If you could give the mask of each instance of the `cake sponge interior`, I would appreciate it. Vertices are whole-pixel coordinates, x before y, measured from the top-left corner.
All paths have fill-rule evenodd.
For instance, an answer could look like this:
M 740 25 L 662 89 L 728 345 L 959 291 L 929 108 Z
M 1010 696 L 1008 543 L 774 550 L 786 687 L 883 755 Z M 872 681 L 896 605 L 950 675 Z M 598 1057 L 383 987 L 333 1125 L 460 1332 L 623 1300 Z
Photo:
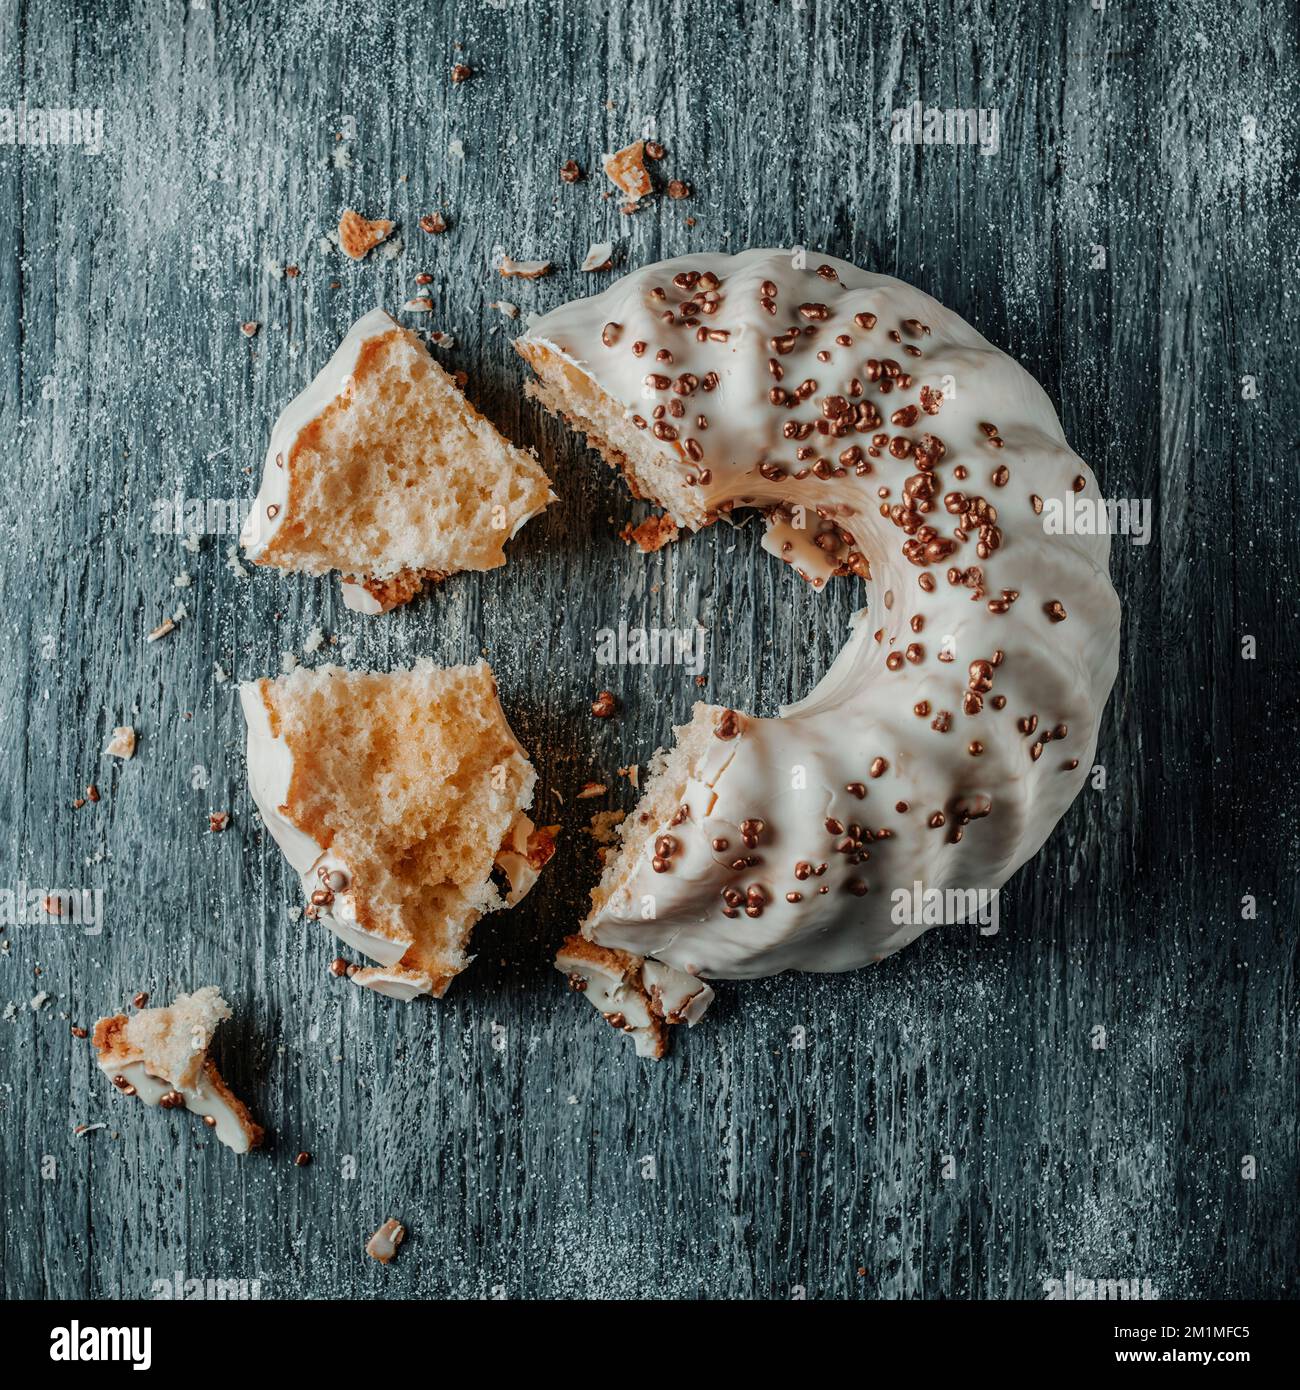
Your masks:
M 494 677 L 486 662 L 444 669 L 424 660 L 411 670 L 379 673 L 325 666 L 258 683 L 275 735 L 288 743 L 293 768 L 281 814 L 346 866 L 347 892 L 360 931 L 406 946 L 397 974 L 428 979 L 428 991 L 438 995 L 468 962 L 465 946 L 475 921 L 504 902 L 492 878 L 494 861 L 532 797 L 536 774 L 500 708 Z
M 286 456 L 266 466 L 286 468 L 288 492 L 283 516 L 256 559 L 281 568 L 319 574 L 332 570 L 383 580 L 411 570 L 441 576 L 464 570 L 489 570 L 505 563 L 504 544 L 528 518 L 553 501 L 546 475 L 531 455 L 511 445 L 464 397 L 453 380 L 410 332 L 396 325 L 365 340 L 339 392 L 299 430 Z

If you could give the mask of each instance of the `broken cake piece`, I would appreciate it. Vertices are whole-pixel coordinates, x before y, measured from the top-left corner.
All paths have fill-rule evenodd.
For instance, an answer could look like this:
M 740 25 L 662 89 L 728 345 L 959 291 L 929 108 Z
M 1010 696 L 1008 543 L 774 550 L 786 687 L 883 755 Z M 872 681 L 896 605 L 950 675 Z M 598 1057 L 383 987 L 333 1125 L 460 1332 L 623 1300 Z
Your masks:
M 430 355 L 418 337 L 379 308 L 360 318 L 316 378 L 282 413 L 274 426 L 259 491 L 239 537 L 251 561 L 285 570 L 320 575 L 336 569 L 344 575 L 344 603 L 358 611 L 375 614 L 408 602 L 425 584 L 464 570 L 489 570 L 505 563 L 504 543 L 554 499 L 547 476 L 532 455 L 511 445 L 464 397 L 453 379 Z
M 182 1106 L 201 1117 L 219 1140 L 237 1153 L 244 1153 L 262 1143 L 263 1129 L 253 1122 L 246 1107 L 228 1088 L 207 1053 L 217 1026 L 233 1014 L 215 986 L 206 986 L 190 994 L 179 994 L 170 1006 L 142 1010 L 132 1016 L 121 1014 L 97 1020 L 92 1038 L 100 1067 L 123 1094 L 139 1096 L 145 1103 L 170 1109 Z
M 532 802 L 535 772 L 505 717 L 488 663 L 443 669 L 423 659 L 413 669 L 379 673 L 325 666 L 243 684 L 240 693 L 248 728 L 249 787 L 268 828 L 302 881 L 308 913 L 377 963 L 351 973 L 353 981 L 405 1001 L 426 993 L 438 998 L 471 959 L 466 950 L 472 929 L 483 914 L 518 903 L 554 852 L 554 827 L 536 828 L 525 812 Z M 504 896 L 492 880 L 496 869 L 510 886 Z
M 600 946 L 577 934 L 563 941 L 554 964 L 567 977 L 570 989 L 584 995 L 610 1025 L 632 1036 L 637 1055 L 660 1060 L 668 1051 L 668 1027 L 685 1022 L 691 1028 L 701 1019 L 714 999 L 714 992 L 705 981 L 653 959 L 645 959 L 624 951 Z

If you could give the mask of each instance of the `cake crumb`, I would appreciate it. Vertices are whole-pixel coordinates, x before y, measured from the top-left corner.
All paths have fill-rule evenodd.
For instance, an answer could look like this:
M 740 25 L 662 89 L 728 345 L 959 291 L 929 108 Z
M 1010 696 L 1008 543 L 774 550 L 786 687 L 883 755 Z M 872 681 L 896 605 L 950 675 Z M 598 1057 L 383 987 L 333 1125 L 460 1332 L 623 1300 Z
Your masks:
M 342 213 L 338 227 L 339 247 L 352 260 L 363 260 L 372 249 L 386 240 L 393 232 L 394 222 L 384 219 L 368 220 L 349 207 Z
M 395 1219 L 389 1219 L 371 1236 L 365 1248 L 367 1254 L 382 1264 L 388 1264 L 394 1257 L 398 1248 L 405 1239 L 406 1231 L 403 1225 Z
M 136 736 L 134 728 L 130 726 L 119 726 L 114 728 L 111 739 L 103 751 L 102 756 L 112 756 L 127 760 L 133 757 L 136 749 Z

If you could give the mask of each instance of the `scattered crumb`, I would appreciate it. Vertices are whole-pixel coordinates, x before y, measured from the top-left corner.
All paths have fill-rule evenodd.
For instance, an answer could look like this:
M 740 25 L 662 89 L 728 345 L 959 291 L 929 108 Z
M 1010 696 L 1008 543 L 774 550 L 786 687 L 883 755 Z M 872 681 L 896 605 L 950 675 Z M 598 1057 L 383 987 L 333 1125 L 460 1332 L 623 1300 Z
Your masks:
M 608 788 L 606 784 L 589 780 L 576 795 L 576 799 L 593 799 L 607 794 Z
M 112 756 L 121 758 L 125 760 L 134 756 L 136 745 L 136 736 L 134 728 L 130 726 L 119 726 L 114 728 L 111 739 L 103 751 L 102 756 Z
M 584 272 L 592 272 L 608 270 L 612 264 L 612 257 L 613 247 L 611 242 L 591 243 L 580 268 Z
M 311 655 L 318 651 L 323 644 L 325 639 L 324 631 L 318 626 L 312 629 L 304 643 L 303 648 L 304 654 Z
M 221 833 L 226 830 L 230 822 L 230 815 L 226 812 L 212 812 L 209 816 L 209 829 L 211 833 Z
M 667 186 L 667 192 L 669 199 L 680 200 L 688 198 L 692 191 L 690 184 L 682 180 L 672 179 Z
M 451 70 L 451 80 L 453 84 L 460 84 L 468 80 L 473 74 L 473 70 L 468 64 L 462 63 L 456 63 Z
M 592 703 L 591 710 L 593 716 L 600 719 L 610 718 L 617 712 L 618 704 L 616 697 L 608 689 L 599 692 L 596 698 Z
M 403 308 L 406 312 L 425 313 L 432 312 L 434 306 L 432 299 L 427 296 L 415 296 L 404 303 Z
M 560 177 L 563 182 L 572 184 L 581 180 L 583 176 L 582 170 L 575 160 L 569 159 L 560 167 Z
M 395 1219 L 389 1219 L 372 1235 L 365 1248 L 368 1255 L 383 1264 L 390 1263 L 407 1234 L 404 1226 Z
M 501 301 L 491 301 L 488 307 L 495 309 L 505 316 L 511 319 L 516 319 L 519 314 L 519 307 L 510 301 Z
M 447 230 L 448 224 L 442 213 L 434 212 L 420 217 L 419 222 L 420 229 L 429 234 L 441 234 Z
M 260 324 L 256 321 L 249 321 L 241 323 L 240 332 L 247 338 L 252 338 L 259 332 Z
M 370 251 L 388 238 L 392 232 L 395 224 L 391 221 L 383 219 L 368 220 L 350 208 L 344 210 L 338 225 L 339 246 L 346 256 L 355 260 L 362 260 Z
M 162 639 L 175 630 L 177 625 L 175 617 L 167 617 L 154 629 L 147 634 L 146 641 L 152 643 Z
M 229 674 L 220 663 L 214 663 L 213 676 L 215 683 L 220 684 L 226 683 L 229 679 Z
M 549 273 L 551 269 L 551 261 L 517 261 L 507 255 L 503 255 L 497 264 L 497 268 L 501 276 L 509 278 L 537 279 Z
M 639 141 L 611 154 L 604 155 L 602 161 L 605 174 L 619 190 L 635 201 L 647 196 L 652 192 L 651 180 L 644 164 L 645 142 Z
M 30 1007 L 33 1012 L 37 1012 L 45 1006 L 51 997 L 46 991 L 39 991 L 30 1001 Z
M 648 518 L 635 527 L 630 523 L 626 524 L 619 533 L 621 539 L 630 544 L 634 544 L 644 553 L 653 553 L 677 538 L 678 528 L 675 522 L 667 514 Z
M 635 789 L 639 790 L 639 764 L 633 764 L 625 767 L 621 767 L 617 769 L 618 775 L 626 778 L 630 785 Z
M 290 674 L 298 667 L 299 663 L 297 656 L 291 651 L 282 651 L 280 658 L 280 669 L 282 674 Z

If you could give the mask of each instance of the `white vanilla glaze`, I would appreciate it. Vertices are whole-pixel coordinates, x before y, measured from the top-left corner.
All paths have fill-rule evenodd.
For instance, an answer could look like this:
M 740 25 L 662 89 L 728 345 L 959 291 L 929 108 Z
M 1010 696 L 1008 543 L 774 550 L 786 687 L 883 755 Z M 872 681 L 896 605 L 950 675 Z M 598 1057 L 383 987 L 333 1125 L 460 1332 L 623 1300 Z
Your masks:
M 833 667 L 808 697 L 769 720 L 734 715 L 734 737 L 709 736 L 672 823 L 663 823 L 583 926 L 588 939 L 708 976 L 742 978 L 793 970 L 840 971 L 884 958 L 926 928 L 900 919 L 894 890 L 996 889 L 1033 856 L 1081 788 L 1093 764 L 1100 717 L 1117 671 L 1119 604 L 1108 576 L 1108 535 L 1047 535 L 1033 498 L 1099 497 L 1096 478 L 1068 446 L 1047 395 L 1019 365 L 929 296 L 901 282 L 810 251 L 752 250 L 736 256 L 692 255 L 642 268 L 595 297 L 567 304 L 538 320 L 520 342 L 549 350 L 595 382 L 677 471 L 683 493 L 658 499 L 683 526 L 734 508 L 759 507 L 769 515 L 764 545 L 814 584 L 870 566 L 867 601 Z M 1065 620 L 1053 622 L 1044 605 L 1063 604 Z M 697 706 L 697 719 L 723 717 Z
M 158 1106 L 165 1095 L 174 1092 L 182 1096 L 186 1110 L 213 1121 L 212 1130 L 218 1140 L 238 1153 L 246 1153 L 252 1148 L 248 1126 L 218 1089 L 211 1084 L 205 1067 L 199 1067 L 195 1081 L 183 1087 L 150 1072 L 144 1060 L 118 1064 L 110 1057 L 100 1062 L 101 1069 L 112 1078 L 122 1077 L 124 1082 L 134 1087 L 139 1098 L 149 1105 Z
M 307 900 L 328 879 L 333 901 L 312 908 L 319 921 L 344 942 L 377 964 L 352 976 L 357 983 L 403 1001 L 432 992 L 433 981 L 427 976 L 417 977 L 407 971 L 386 973 L 384 967 L 396 966 L 412 943 L 367 930 L 358 921 L 351 871 L 344 858 L 323 846 L 291 822 L 283 812 L 293 775 L 294 759 L 287 740 L 273 733 L 266 701 L 256 682 L 242 682 L 238 690 L 247 728 L 247 766 L 250 791 L 267 828 L 300 879 Z M 521 850 L 536 827 L 524 812 L 517 812 L 496 860 L 511 884 L 506 904 L 512 906 L 526 895 L 539 876 Z M 503 712 L 499 710 L 500 724 L 509 728 Z M 528 757 L 516 741 L 521 756 Z

